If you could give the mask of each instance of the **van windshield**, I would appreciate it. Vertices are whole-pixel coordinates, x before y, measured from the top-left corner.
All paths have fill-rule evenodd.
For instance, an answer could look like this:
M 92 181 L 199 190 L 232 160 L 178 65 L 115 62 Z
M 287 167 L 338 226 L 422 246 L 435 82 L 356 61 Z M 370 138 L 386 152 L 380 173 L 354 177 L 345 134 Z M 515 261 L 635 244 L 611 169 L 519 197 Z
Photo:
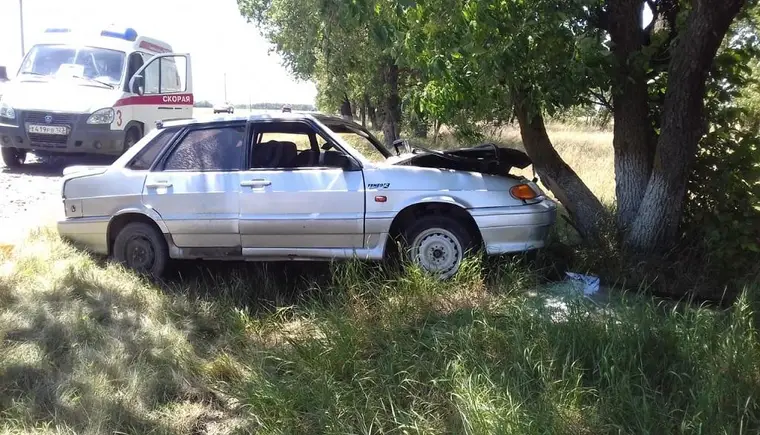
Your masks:
M 19 71 L 20 74 L 29 74 L 47 76 L 61 72 L 94 80 L 112 85 L 120 84 L 124 71 L 125 53 L 120 51 L 93 47 L 80 47 L 61 45 L 36 45 L 28 53 Z

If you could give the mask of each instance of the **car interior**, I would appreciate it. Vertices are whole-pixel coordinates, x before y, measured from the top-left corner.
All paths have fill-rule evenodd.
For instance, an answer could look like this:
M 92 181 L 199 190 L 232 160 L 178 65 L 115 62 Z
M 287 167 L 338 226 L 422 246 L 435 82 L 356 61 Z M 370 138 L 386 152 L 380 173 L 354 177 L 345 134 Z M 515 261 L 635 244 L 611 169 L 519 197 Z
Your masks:
M 252 142 L 251 169 L 298 168 L 323 167 L 344 167 L 347 162 L 347 156 L 340 150 L 331 150 L 331 145 L 317 134 L 315 130 L 306 124 L 299 122 L 279 122 L 277 123 L 268 123 L 256 126 Z M 271 139 L 262 141 L 265 135 L 270 137 L 278 135 L 304 135 L 307 139 L 311 148 L 299 151 L 297 144 L 291 141 Z M 320 138 L 325 142 L 319 147 Z

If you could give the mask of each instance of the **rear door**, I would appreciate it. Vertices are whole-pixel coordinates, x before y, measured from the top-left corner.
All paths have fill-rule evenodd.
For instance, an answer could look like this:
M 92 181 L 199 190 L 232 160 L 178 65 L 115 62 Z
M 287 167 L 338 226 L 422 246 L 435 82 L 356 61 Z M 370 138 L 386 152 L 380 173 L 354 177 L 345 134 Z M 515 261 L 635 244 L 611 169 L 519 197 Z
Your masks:
M 188 118 L 192 117 L 194 100 L 192 90 L 191 59 L 189 54 L 168 53 L 157 55 L 151 58 L 134 74 L 129 83 L 129 90 L 133 95 L 126 103 L 130 105 L 133 119 L 142 122 L 146 128 L 146 132 L 155 128 L 155 121 Z
M 160 157 L 159 161 L 147 176 L 143 191 L 143 202 L 160 214 L 173 238 L 175 244 L 181 248 L 202 248 L 203 256 L 235 255 L 240 253 L 240 239 L 238 226 L 240 182 L 239 178 L 244 158 L 243 146 L 245 123 L 240 122 L 191 128 L 168 150 Z

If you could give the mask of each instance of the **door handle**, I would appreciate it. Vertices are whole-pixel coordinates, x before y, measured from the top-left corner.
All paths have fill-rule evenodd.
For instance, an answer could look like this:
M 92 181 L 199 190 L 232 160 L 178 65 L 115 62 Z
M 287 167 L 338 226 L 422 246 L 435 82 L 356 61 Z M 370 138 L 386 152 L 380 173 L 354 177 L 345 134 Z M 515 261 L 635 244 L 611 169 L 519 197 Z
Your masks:
M 146 183 L 145 187 L 148 188 L 167 188 L 172 187 L 172 183 L 171 183 L 164 181 L 157 181 L 159 182 L 147 183 Z
M 243 181 L 239 184 L 244 187 L 259 188 L 271 185 L 271 181 L 263 179 L 253 179 L 255 180 L 251 180 Z

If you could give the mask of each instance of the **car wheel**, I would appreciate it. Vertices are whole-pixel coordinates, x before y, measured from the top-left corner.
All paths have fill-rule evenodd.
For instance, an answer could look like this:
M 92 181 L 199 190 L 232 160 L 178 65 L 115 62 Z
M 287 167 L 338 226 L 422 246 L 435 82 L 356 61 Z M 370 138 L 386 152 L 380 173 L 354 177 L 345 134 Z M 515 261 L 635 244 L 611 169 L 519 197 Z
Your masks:
M 25 162 L 27 154 L 26 150 L 21 150 L 16 148 L 8 147 L 2 147 L 1 152 L 3 161 L 6 167 L 11 168 L 18 168 L 22 166 Z
M 444 279 L 448 279 L 457 273 L 465 256 L 474 248 L 474 240 L 465 227 L 454 219 L 447 216 L 437 216 L 429 215 L 416 220 L 403 232 L 402 248 L 406 257 L 425 271 Z
M 162 234 L 154 226 L 141 222 L 135 222 L 126 225 L 118 234 L 113 244 L 113 255 L 116 260 L 136 272 L 160 278 L 165 270 L 168 259 L 168 248 Z
M 135 127 L 132 127 L 126 132 L 124 142 L 123 152 L 126 152 L 130 148 L 136 144 L 140 139 L 140 133 L 139 129 Z

